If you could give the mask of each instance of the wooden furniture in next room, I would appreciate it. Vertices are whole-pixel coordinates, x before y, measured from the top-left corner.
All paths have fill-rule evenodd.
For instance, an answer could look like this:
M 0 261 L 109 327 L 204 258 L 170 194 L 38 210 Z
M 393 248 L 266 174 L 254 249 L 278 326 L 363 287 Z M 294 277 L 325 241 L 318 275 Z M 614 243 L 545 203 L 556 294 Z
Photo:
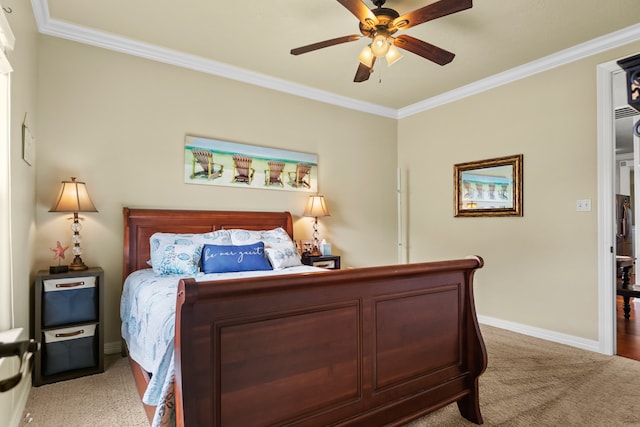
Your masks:
M 620 283 L 617 283 L 616 288 L 616 294 L 623 297 L 623 310 L 625 320 L 630 318 L 630 297 L 640 298 L 640 286 L 630 283 L 630 272 L 634 265 L 636 258 L 629 256 L 616 256 L 616 265 L 617 269 L 621 274 L 621 278 Z
M 617 285 L 616 294 L 623 297 L 623 305 L 624 319 L 630 319 L 630 312 L 631 308 L 630 303 L 630 298 L 640 298 L 640 286 L 635 284 L 627 284 L 619 283 Z
M 466 259 L 208 282 L 198 282 L 188 278 L 179 281 L 175 325 L 175 385 L 176 425 L 181 426 L 253 426 L 282 425 L 399 426 L 456 401 L 460 414 L 478 425 L 483 422 L 480 411 L 478 379 L 487 366 L 487 357 L 476 316 L 473 295 L 473 273 L 484 265 L 480 257 Z M 124 208 L 124 276 L 149 266 L 149 237 L 155 232 L 202 233 L 219 229 L 243 228 L 253 230 L 282 227 L 292 236 L 292 220 L 289 213 L 223 212 L 130 209 Z M 144 393 L 144 373 L 132 362 L 139 391 Z
M 636 258 L 630 256 L 626 256 L 616 255 L 616 263 L 617 273 L 620 273 L 621 280 L 624 285 L 630 283 L 630 278 L 631 270 L 634 266 Z

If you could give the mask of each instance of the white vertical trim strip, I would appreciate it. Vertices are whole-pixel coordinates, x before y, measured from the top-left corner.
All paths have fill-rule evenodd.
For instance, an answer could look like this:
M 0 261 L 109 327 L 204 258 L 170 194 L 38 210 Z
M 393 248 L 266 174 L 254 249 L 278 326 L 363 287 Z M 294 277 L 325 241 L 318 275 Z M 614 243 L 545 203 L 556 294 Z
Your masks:
M 0 240 L 0 331 L 12 328 L 14 324 L 14 317 L 12 283 L 11 234 L 11 223 L 10 219 L 11 211 L 10 176 L 11 167 L 10 132 L 10 74 L 0 74 L 0 171 L 0 226 L 0 236 L 6 236 Z
M 398 255 L 398 264 L 404 263 L 403 248 L 403 219 L 402 196 L 402 172 L 401 168 L 397 168 L 397 186 L 396 190 L 397 194 L 397 233 Z
M 621 70 L 618 65 L 613 61 L 597 66 L 597 107 L 598 153 L 597 168 L 598 196 L 598 283 L 599 347 L 598 351 L 604 354 L 612 355 L 616 353 L 616 337 L 615 286 L 614 231 L 615 226 L 614 215 L 614 201 L 615 197 L 614 184 L 614 146 L 615 140 L 613 90 L 613 72 Z

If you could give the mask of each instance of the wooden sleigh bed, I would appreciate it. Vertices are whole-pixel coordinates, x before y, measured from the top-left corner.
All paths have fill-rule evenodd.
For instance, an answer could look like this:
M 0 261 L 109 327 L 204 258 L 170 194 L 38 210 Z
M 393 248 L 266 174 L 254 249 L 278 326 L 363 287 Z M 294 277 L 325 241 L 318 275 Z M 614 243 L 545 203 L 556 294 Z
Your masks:
M 178 289 L 175 330 L 175 388 L 176 422 L 177 426 L 358 426 L 401 425 L 456 401 L 462 416 L 480 425 L 483 421 L 480 411 L 478 381 L 487 364 L 486 352 L 477 321 L 473 297 L 473 274 L 484 263 L 480 257 L 466 259 L 248 279 L 197 283 L 192 279 L 181 280 Z M 292 236 L 292 216 L 287 212 L 275 213 L 132 209 L 124 208 L 124 276 L 149 266 L 149 237 L 155 232 L 204 233 L 214 230 L 235 228 L 262 230 L 282 227 Z M 149 376 L 131 359 L 132 367 L 140 395 L 144 393 Z M 147 413 L 152 420 L 154 408 L 146 406 Z

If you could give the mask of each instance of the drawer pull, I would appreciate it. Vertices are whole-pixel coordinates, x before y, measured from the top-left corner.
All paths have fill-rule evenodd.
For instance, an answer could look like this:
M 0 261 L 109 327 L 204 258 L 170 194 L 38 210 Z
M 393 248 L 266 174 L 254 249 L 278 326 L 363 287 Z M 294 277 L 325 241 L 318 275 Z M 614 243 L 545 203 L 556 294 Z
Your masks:
M 84 285 L 84 282 L 82 281 L 78 282 L 76 282 L 66 283 L 56 284 L 56 288 L 69 288 L 73 287 L 82 286 Z
M 70 337 L 79 335 L 85 332 L 83 331 L 85 330 L 79 330 L 77 331 L 65 333 L 56 333 L 55 336 L 56 338 L 65 337 Z

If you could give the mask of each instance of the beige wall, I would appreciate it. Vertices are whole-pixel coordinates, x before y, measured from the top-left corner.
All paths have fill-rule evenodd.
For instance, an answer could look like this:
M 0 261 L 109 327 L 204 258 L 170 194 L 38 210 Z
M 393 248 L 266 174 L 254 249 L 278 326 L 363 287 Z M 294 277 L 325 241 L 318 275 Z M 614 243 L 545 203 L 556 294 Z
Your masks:
M 28 332 L 30 321 L 28 306 L 29 302 L 29 287 L 33 262 L 33 246 L 35 234 L 35 186 L 37 162 L 29 166 L 22 158 L 22 125 L 24 121 L 37 139 L 36 85 L 37 69 L 37 45 L 38 35 L 30 5 L 20 3 L 12 8 L 13 12 L 7 16 L 17 41 L 14 50 L 8 56 L 14 70 L 11 76 L 11 188 L 12 269 L 14 289 L 15 327 L 23 327 Z
M 119 300 L 122 281 L 122 207 L 134 207 L 290 211 L 294 216 L 296 238 L 302 239 L 311 237 L 311 222 L 309 218 L 300 219 L 309 193 L 193 185 L 184 184 L 182 173 L 184 139 L 186 134 L 205 136 L 237 142 L 319 154 L 319 190 L 326 198 L 331 217 L 320 219 L 320 233 L 333 244 L 334 253 L 341 254 L 344 267 L 395 263 L 396 259 L 396 207 L 395 203 L 396 121 L 332 106 L 163 64 L 59 39 L 43 36 L 40 47 L 38 106 L 39 126 L 38 144 L 36 269 L 47 268 L 52 261 L 49 249 L 58 240 L 69 242 L 71 234 L 65 215 L 48 213 L 61 181 L 73 175 L 85 181 L 99 213 L 85 213 L 82 233 L 85 264 L 103 266 L 106 277 L 106 343 L 119 341 Z
M 14 308 L 12 328 L 23 328 L 21 339 L 27 339 L 29 335 L 30 321 L 30 287 L 33 262 L 33 247 L 35 236 L 35 196 L 36 164 L 30 166 L 22 160 L 22 124 L 27 113 L 27 124 L 37 137 L 36 102 L 37 48 L 38 35 L 30 2 L 15 2 L 11 6 L 12 13 L 6 15 L 16 39 L 15 49 L 7 55 L 14 70 L 11 77 L 10 180 L 12 261 L 11 265 L 13 306 Z M 0 394 L 0 425 L 5 426 L 18 425 L 30 388 L 30 379 L 25 379 L 19 386 L 8 392 Z M 17 363 L 5 363 L 3 368 L 12 365 L 12 374 L 17 368 Z M 6 378 L 9 370 L 4 368 L 2 378 Z
M 418 261 L 449 258 L 477 254 L 485 259 L 485 267 L 476 275 L 476 301 L 479 314 L 499 319 L 594 340 L 598 340 L 597 245 L 597 165 L 596 65 L 640 52 L 640 42 L 572 63 L 399 121 L 398 163 L 409 175 L 408 208 L 410 261 Z M 524 154 L 524 217 L 499 218 L 454 218 L 453 213 L 453 164 L 510 155 Z M 592 212 L 575 212 L 576 199 L 592 199 Z

